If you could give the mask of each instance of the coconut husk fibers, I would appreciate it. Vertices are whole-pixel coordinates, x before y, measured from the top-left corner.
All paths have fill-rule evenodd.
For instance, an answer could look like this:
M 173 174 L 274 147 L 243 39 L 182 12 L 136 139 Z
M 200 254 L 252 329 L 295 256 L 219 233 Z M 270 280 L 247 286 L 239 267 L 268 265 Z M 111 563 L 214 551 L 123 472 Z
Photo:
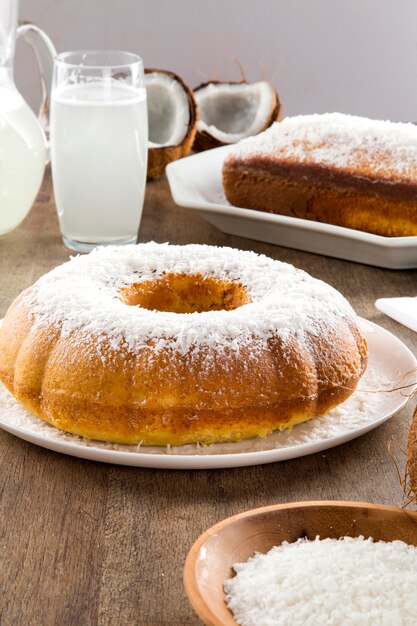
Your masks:
M 196 135 L 196 127 L 198 116 L 198 110 L 194 96 L 192 92 L 178 75 L 167 70 L 153 69 L 147 68 L 144 73 L 162 73 L 167 75 L 180 84 L 187 96 L 190 118 L 187 132 L 180 145 L 172 146 L 153 147 L 148 149 L 148 157 L 147 176 L 148 180 L 159 177 L 164 173 L 166 165 L 173 161 L 188 155 L 191 151 L 192 146 Z
M 407 469 L 409 481 L 409 486 L 414 497 L 414 501 L 417 502 L 417 406 L 414 412 L 409 434 L 407 449 Z
M 226 145 L 205 131 L 197 131 L 195 137 L 194 143 L 192 147 L 194 151 L 199 152 L 223 146 Z M 280 120 L 282 115 L 282 106 L 277 92 L 274 90 L 275 97 L 273 103 L 270 113 L 259 133 L 265 130 L 275 122 Z M 216 85 L 249 84 L 247 80 L 237 81 L 230 81 L 228 82 L 212 80 L 201 84 L 192 91 L 196 92 L 212 84 Z

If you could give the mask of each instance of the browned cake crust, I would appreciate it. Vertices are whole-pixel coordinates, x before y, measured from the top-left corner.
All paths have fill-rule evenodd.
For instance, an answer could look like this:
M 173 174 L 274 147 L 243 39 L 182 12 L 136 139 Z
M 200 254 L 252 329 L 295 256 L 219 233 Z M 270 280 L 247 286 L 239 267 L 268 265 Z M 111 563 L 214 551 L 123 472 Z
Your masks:
M 0 379 L 26 409 L 47 422 L 69 432 L 90 438 L 123 443 L 158 445 L 234 441 L 283 429 L 322 414 L 350 397 L 367 365 L 367 345 L 348 303 L 332 288 L 286 265 L 254 255 L 223 249 L 223 257 L 230 267 L 242 256 L 255 264 L 255 275 L 278 293 L 273 274 L 264 276 L 261 272 L 266 266 L 283 272 L 283 288 L 298 280 L 299 293 L 317 291 L 305 314 L 326 300 L 326 306 L 316 320 L 307 322 L 303 340 L 280 338 L 280 328 L 267 332 L 268 340 L 260 344 L 255 335 L 249 343 L 240 339 L 251 336 L 250 324 L 259 316 L 259 326 L 269 319 L 272 306 L 280 306 L 281 295 L 262 312 L 262 302 L 256 303 L 256 289 L 221 275 L 218 269 L 212 277 L 176 272 L 118 287 L 116 277 L 105 296 L 103 291 L 112 277 L 107 265 L 96 272 L 94 261 L 107 255 L 120 264 L 119 255 L 126 255 L 129 261 L 166 254 L 166 247 L 149 244 L 75 259 L 46 276 L 18 297 L 8 310 L 0 334 Z M 185 335 L 188 327 L 201 329 L 188 349 L 183 349 L 176 339 L 163 348 L 157 346 L 175 326 Z M 218 317 L 225 347 L 221 351 L 218 344 L 206 345 L 209 324 L 215 330 Z M 209 259 L 217 250 L 203 246 L 189 246 L 189 264 L 205 254 Z M 242 343 L 237 351 L 223 326 L 230 316 L 230 325 L 241 325 L 236 339 Z M 94 279 L 86 290 L 77 289 L 83 267 L 91 270 Z M 104 308 L 108 336 L 103 334 L 99 318 Z M 77 323 L 80 316 L 86 315 L 85 308 L 91 308 L 82 325 Z M 160 327 L 160 339 L 156 341 L 153 325 Z M 139 274 L 135 269 L 131 278 L 137 282 Z
M 223 186 L 228 201 L 236 206 L 333 224 L 386 236 L 416 236 L 417 230 L 417 129 L 412 125 L 375 122 L 347 116 L 300 116 L 287 134 L 285 123 L 270 130 L 275 136 L 271 142 L 265 132 L 263 142 L 259 137 L 246 146 L 239 147 L 226 158 L 223 168 Z M 408 150 L 403 149 L 400 141 L 392 141 L 398 126 L 403 134 L 410 133 Z M 359 119 L 359 126 L 354 135 L 356 141 L 352 142 L 349 123 Z M 334 135 L 335 120 L 342 121 L 340 134 Z M 307 139 L 302 127 L 303 119 L 309 128 Z M 328 136 L 326 136 L 326 119 L 330 119 Z M 315 124 L 319 125 L 319 133 L 314 134 Z M 323 155 L 323 146 L 330 149 Z M 363 142 L 357 139 L 363 133 Z M 281 127 L 283 138 L 279 135 Z
M 323 414 L 347 399 L 355 389 L 367 363 L 367 347 L 364 339 L 356 328 L 342 337 L 323 337 L 314 341 L 315 354 L 310 354 L 295 344 L 284 349 L 280 341 L 273 341 L 248 369 L 245 364 L 250 360 L 250 348 L 237 354 L 230 354 L 217 364 L 209 377 L 205 376 L 203 363 L 191 362 L 187 356 L 167 352 L 155 359 L 151 349 L 135 357 L 105 345 L 106 365 L 102 361 L 101 354 L 88 339 L 76 349 L 54 329 L 36 329 L 30 322 L 21 300 L 9 312 L 0 334 L 0 379 L 27 410 L 63 430 L 90 438 L 125 443 L 140 443 L 154 445 L 177 445 L 196 442 L 205 443 L 235 440 L 267 434 L 278 428 L 286 428 Z

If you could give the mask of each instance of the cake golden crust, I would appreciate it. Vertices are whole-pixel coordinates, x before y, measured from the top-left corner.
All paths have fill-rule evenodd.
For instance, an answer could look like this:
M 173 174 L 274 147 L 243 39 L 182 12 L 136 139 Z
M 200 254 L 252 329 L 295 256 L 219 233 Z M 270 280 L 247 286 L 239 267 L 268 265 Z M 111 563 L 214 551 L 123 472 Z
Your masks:
M 346 399 L 353 391 L 366 366 L 367 346 L 348 303 L 333 289 L 284 264 L 249 253 L 198 246 L 162 246 L 148 244 L 120 249 L 112 249 L 76 259 L 47 275 L 18 298 L 10 307 L 0 333 L 0 378 L 24 407 L 42 419 L 68 432 L 99 440 L 156 445 L 234 441 L 288 427 L 322 414 Z M 293 331 L 301 323 L 297 305 L 284 307 L 275 321 L 272 307 L 275 297 L 270 284 L 265 293 L 265 279 L 260 276 L 261 287 L 251 283 L 260 271 L 269 269 L 267 283 L 282 274 L 284 286 L 292 280 L 305 284 L 307 307 L 317 309 L 301 330 Z M 106 271 L 120 262 L 120 255 L 128 256 L 130 277 L 110 285 L 108 294 L 99 294 L 107 280 Z M 96 298 L 112 298 L 102 320 L 93 317 L 101 307 L 90 301 L 88 270 L 101 285 Z M 68 284 L 67 302 L 58 293 L 54 304 L 43 302 L 46 293 L 54 288 L 60 292 L 60 280 Z M 159 272 L 157 265 L 167 255 L 167 265 L 176 270 L 190 264 L 189 271 Z M 76 314 L 71 318 L 71 286 L 83 303 L 78 302 Z M 211 274 L 201 272 L 216 255 L 220 259 Z M 87 274 L 85 287 L 78 288 L 80 265 Z M 99 265 L 104 256 L 109 263 L 96 272 L 94 262 Z M 138 268 L 143 263 L 148 266 L 138 281 Z M 193 312 L 178 312 L 191 303 Z M 62 319 L 61 312 L 67 305 L 68 319 Z M 158 300 L 160 310 L 148 310 L 145 306 L 155 307 Z M 290 297 L 296 301 L 299 287 Z M 229 320 L 230 328 L 224 328 L 224 320 Z M 277 319 L 283 327 L 278 330 Z
M 256 138 L 244 142 L 228 155 L 223 166 L 223 185 L 227 199 L 236 206 L 328 223 L 386 236 L 417 236 L 417 128 L 411 124 L 396 124 L 337 114 L 327 114 L 288 118 Z
M 223 174 L 223 182 L 229 202 L 236 206 L 341 226 L 385 236 L 417 236 L 417 202 L 406 200 L 395 200 L 390 198 L 346 188 L 294 180 L 261 172 L 225 168 Z

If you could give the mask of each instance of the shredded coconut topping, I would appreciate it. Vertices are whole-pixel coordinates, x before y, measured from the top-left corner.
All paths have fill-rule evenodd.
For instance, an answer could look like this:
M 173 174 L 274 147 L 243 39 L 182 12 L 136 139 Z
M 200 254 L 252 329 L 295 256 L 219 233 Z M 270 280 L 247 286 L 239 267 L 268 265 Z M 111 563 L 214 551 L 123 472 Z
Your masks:
M 238 143 L 225 160 L 245 159 L 253 155 L 277 159 L 284 158 L 288 162 L 309 163 L 328 166 L 337 169 L 348 169 L 353 174 L 389 180 L 394 176 L 398 182 L 415 182 L 417 178 L 417 126 L 411 123 L 395 123 L 388 121 L 373 120 L 361 117 L 337 113 L 305 115 L 285 118 L 282 122 L 273 124 L 270 128 L 256 136 L 245 139 Z
M 338 329 L 339 325 L 355 318 L 353 310 L 341 294 L 325 283 L 290 265 L 250 252 L 200 245 L 179 246 L 151 243 L 123 247 L 111 246 L 95 250 L 88 255 L 76 257 L 40 278 L 26 293 L 35 324 L 57 325 L 62 335 L 74 339 L 75 331 L 82 331 L 83 339 L 87 336 L 94 337 L 95 341 L 108 340 L 115 350 L 120 346 L 134 353 L 151 344 L 156 352 L 168 347 L 184 354 L 203 347 L 216 351 L 237 350 L 250 343 L 263 347 L 271 336 L 279 336 L 285 341 L 293 335 L 302 341 L 306 334 L 314 335 L 320 332 L 324 322 L 332 329 Z M 232 310 L 185 313 L 153 311 L 137 306 L 129 306 L 118 299 L 118 292 L 123 287 L 159 278 L 168 272 L 196 274 L 235 281 L 246 287 L 253 302 Z
M 225 582 L 226 600 L 238 623 L 244 626 L 316 626 L 324 624 L 331 626 L 349 625 L 354 626 L 411 626 L 417 623 L 416 589 L 417 585 L 417 548 L 400 541 L 387 542 L 370 540 L 360 536 L 355 538 L 329 539 L 311 541 L 300 539 L 294 543 L 285 543 L 271 549 L 267 554 L 258 554 L 247 562 L 234 565 L 237 575 Z

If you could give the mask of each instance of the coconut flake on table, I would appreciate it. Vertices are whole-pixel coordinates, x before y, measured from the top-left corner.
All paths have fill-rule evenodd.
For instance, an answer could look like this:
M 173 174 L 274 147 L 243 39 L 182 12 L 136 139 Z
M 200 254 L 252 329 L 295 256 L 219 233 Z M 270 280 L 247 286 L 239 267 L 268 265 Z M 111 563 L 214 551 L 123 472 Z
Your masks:
M 291 161 L 329 166 L 333 168 L 348 169 L 354 174 L 363 175 L 367 167 L 372 169 L 366 174 L 371 178 L 377 176 L 387 180 L 395 176 L 398 182 L 417 181 L 417 126 L 411 123 L 397 123 L 338 113 L 327 113 L 287 117 L 282 122 L 273 124 L 270 128 L 255 137 L 250 137 L 239 142 L 226 157 L 226 162 L 236 159 L 241 160 L 253 156 L 279 159 L 284 157 L 287 162 Z
M 233 613 L 236 621 L 242 626 L 378 626 L 416 626 L 417 619 L 417 548 L 400 541 L 386 542 L 360 538 L 327 539 L 310 541 L 301 539 L 294 543 L 285 542 L 273 548 L 266 554 L 257 554 L 246 562 L 233 565 L 236 576 L 225 581 L 226 603 Z

